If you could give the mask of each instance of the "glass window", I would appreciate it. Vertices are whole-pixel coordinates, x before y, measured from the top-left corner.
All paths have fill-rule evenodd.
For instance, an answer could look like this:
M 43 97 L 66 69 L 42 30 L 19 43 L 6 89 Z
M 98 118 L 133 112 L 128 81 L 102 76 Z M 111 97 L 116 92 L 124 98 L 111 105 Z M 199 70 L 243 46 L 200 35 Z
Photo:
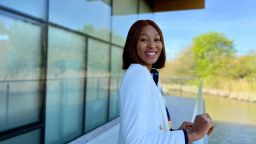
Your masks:
M 113 0 L 113 4 L 112 27 L 112 42 L 116 44 L 118 44 L 122 46 L 125 44 L 126 37 L 128 33 L 128 31 L 130 27 L 138 18 L 137 11 L 138 13 L 137 6 L 137 0 L 136 1 L 118 0 Z
M 86 45 L 84 37 L 62 30 L 56 28 L 50 27 L 49 30 L 48 43 L 49 41 L 48 56 L 48 62 L 47 85 L 47 95 L 46 118 L 46 143 L 63 143 L 72 139 L 82 134 L 83 116 L 83 109 L 84 95 L 85 55 L 85 45 Z
M 111 4 L 111 0 L 100 0 L 110 5 Z M 100 1 L 98 0 L 86 0 L 89 1 Z
M 140 2 L 139 7 L 139 12 L 138 19 L 150 19 L 154 21 L 155 21 L 154 18 L 155 13 L 152 13 L 152 11 L 150 7 L 147 3 L 148 2 L 142 1 L 138 1 Z
M 22 143 L 31 144 L 40 144 L 41 142 L 40 143 L 41 137 L 40 139 L 41 131 L 39 129 L 37 130 L 35 130 L 21 135 L 14 137 L 8 139 L 0 142 L 2 144 L 24 144 Z
M 0 0 L 0 5 L 2 5 L 8 7 L 12 9 L 14 9 L 23 13 L 26 13 L 33 16 L 41 18 L 46 18 L 46 0 Z
M 119 45 L 124 46 L 125 42 L 129 29 L 133 23 L 137 20 L 138 16 L 136 15 L 127 15 L 123 16 L 113 16 L 112 19 L 113 20 L 112 27 L 112 42 Z
M 100 126 L 101 125 L 107 121 L 107 108 L 108 102 L 109 80 L 109 49 L 110 51 L 109 45 L 100 42 L 95 40 L 89 40 L 88 55 L 88 66 L 87 71 L 86 104 L 86 131 L 89 131 L 96 127 Z
M 120 80 L 123 72 L 122 69 L 122 55 L 123 49 L 118 47 L 114 47 L 114 45 L 111 50 L 111 75 L 110 92 L 110 100 L 109 119 L 112 119 L 118 116 L 119 115 L 118 100 L 118 92 Z
M 148 3 L 149 2 L 147 2 L 143 0 L 139 0 L 139 11 L 140 15 L 142 13 L 152 13 L 152 11 Z
M 49 17 L 50 21 L 69 28 L 80 31 L 93 36 L 109 41 L 110 40 L 111 22 L 111 9 L 110 5 L 103 1 L 95 0 L 77 0 L 73 1 L 67 0 L 54 0 L 50 1 L 50 8 Z
M 40 26 L 28 22 L 24 22 L 0 15 L 0 131 L 2 131 L 38 121 L 40 120 L 40 114 L 42 102 L 41 101 L 41 86 L 40 76 L 42 69 L 41 65 L 42 61 L 41 46 L 41 32 L 42 30 Z
M 113 15 L 120 15 L 135 14 L 138 12 L 138 0 L 113 0 Z

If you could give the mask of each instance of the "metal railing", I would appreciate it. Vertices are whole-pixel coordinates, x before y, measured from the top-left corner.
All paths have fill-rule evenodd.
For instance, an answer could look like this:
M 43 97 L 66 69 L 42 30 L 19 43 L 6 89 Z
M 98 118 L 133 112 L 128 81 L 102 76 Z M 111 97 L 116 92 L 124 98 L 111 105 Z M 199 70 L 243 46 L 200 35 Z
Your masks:
M 203 97 L 203 81 L 198 79 L 188 78 L 184 79 L 176 78 L 166 78 L 161 82 L 164 82 L 163 86 L 164 85 L 166 86 L 164 92 L 168 94 L 164 94 L 166 95 L 173 95 L 183 97 L 189 97 L 195 99 L 195 103 L 192 116 L 190 121 L 193 121 L 197 114 L 200 114 L 205 113 L 205 107 Z M 208 138 L 206 135 L 204 138 L 193 143 L 194 144 L 208 144 Z

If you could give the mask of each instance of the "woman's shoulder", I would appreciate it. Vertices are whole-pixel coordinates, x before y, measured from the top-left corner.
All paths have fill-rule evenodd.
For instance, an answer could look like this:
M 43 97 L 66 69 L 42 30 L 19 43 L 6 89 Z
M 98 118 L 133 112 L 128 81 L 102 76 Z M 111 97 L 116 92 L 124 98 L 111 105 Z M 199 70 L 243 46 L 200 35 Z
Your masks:
M 137 71 L 142 72 L 146 72 L 149 70 L 146 68 L 147 67 L 140 64 L 132 64 L 128 67 L 127 72 L 132 71 L 130 72 Z
M 124 80 L 127 81 L 127 80 L 130 81 L 137 81 L 137 82 L 141 80 L 144 81 L 146 78 L 147 80 L 149 76 L 150 78 L 150 73 L 148 69 L 144 66 L 140 64 L 131 64 L 127 70 L 126 71 L 124 75 Z

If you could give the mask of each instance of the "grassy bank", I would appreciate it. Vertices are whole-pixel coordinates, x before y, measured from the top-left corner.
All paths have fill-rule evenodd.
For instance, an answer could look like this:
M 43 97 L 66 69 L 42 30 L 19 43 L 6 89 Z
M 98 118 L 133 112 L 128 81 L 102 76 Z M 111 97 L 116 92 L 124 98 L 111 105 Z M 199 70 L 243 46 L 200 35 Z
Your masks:
M 227 80 L 223 79 L 223 80 L 218 79 L 214 80 L 205 80 L 203 83 L 203 94 L 206 95 L 219 96 L 238 100 L 252 102 L 256 102 L 256 80 L 247 80 L 243 79 L 239 80 Z M 174 91 L 179 92 L 195 94 L 197 94 L 198 90 L 198 80 L 182 80 L 178 81 L 177 79 L 173 80 L 168 80 L 167 82 L 166 78 L 162 84 L 163 90 L 166 94 L 169 94 Z

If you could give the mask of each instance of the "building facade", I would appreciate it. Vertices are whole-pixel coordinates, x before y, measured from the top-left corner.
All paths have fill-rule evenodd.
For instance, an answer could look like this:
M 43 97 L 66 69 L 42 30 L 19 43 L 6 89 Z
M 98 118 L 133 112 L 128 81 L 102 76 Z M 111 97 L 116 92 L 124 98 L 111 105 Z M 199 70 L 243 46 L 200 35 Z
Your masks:
M 118 117 L 118 86 L 123 72 L 121 68 L 122 62 L 122 50 L 129 27 L 138 19 L 154 19 L 154 14 L 152 13 L 152 1 L 136 0 L 22 0 L 0 0 L 0 144 L 10 144 L 23 143 L 30 144 L 45 143 L 49 144 L 58 143 L 66 143 L 73 140 Z

